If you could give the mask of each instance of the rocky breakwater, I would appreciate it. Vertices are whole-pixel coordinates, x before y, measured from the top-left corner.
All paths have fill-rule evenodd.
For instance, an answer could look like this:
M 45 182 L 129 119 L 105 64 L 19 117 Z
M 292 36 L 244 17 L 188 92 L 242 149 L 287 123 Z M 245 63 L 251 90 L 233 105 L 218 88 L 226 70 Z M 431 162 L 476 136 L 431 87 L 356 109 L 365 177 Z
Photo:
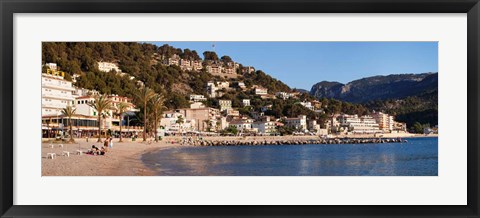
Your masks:
M 328 138 L 326 139 L 300 139 L 286 140 L 282 139 L 278 140 L 224 140 L 199 140 L 192 143 L 195 146 L 255 146 L 278 145 L 294 145 L 317 144 L 361 144 L 384 143 L 403 143 L 407 141 L 402 139 L 396 138 L 349 138 Z

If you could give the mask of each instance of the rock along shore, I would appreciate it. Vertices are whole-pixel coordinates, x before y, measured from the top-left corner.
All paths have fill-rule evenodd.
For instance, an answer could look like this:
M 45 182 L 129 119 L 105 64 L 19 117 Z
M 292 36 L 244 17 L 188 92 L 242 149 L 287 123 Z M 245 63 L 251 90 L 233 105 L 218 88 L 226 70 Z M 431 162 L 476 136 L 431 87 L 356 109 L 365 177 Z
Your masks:
M 360 144 L 383 143 L 403 143 L 408 141 L 398 138 L 327 138 L 325 139 L 305 139 L 283 140 L 193 140 L 184 142 L 185 144 L 189 144 L 195 146 L 250 146 L 275 145 L 294 145 L 317 144 Z

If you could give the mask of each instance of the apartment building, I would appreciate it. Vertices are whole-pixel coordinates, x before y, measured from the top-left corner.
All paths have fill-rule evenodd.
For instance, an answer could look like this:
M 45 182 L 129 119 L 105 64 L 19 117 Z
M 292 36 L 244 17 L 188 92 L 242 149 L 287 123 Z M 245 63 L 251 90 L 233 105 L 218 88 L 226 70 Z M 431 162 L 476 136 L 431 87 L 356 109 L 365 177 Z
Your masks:
M 286 118 L 285 121 L 285 125 L 291 128 L 298 130 L 307 130 L 307 124 L 306 115 L 299 115 L 298 117 L 294 118 Z
M 72 85 L 72 82 L 65 80 L 64 77 L 65 73 L 63 72 L 52 70 L 50 70 L 46 73 L 42 73 L 42 110 L 42 116 L 47 115 L 60 115 L 62 110 L 68 106 L 72 106 L 74 99 L 72 92 L 75 90 Z
M 258 133 L 260 133 L 266 135 L 271 135 L 276 133 L 277 132 L 276 129 L 275 121 L 271 120 L 271 118 L 267 116 L 268 117 L 264 117 L 262 120 L 258 121 L 252 123 L 252 128 L 257 129 Z
M 232 101 L 230 100 L 219 100 L 218 103 L 219 103 L 220 111 L 224 111 L 228 109 L 231 109 L 232 107 Z
M 361 134 L 368 134 L 379 133 L 383 132 L 378 128 L 380 127 L 373 117 L 369 116 L 366 116 L 358 117 L 358 115 L 340 115 L 338 118 L 339 121 L 341 126 L 347 128 L 349 132 Z
M 392 131 L 393 129 L 394 124 L 394 120 L 393 116 L 380 112 L 374 112 L 372 115 L 372 116 L 379 125 L 379 129 L 384 131 L 387 132 Z

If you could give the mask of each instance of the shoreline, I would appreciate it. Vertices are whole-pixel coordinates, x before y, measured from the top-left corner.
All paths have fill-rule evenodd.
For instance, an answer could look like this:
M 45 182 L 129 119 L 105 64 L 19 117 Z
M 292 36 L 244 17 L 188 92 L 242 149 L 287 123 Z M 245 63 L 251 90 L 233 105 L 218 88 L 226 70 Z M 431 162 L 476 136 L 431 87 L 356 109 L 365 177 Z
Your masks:
M 41 155 L 42 167 L 42 176 L 154 176 L 157 174 L 142 162 L 142 155 L 147 153 L 164 149 L 184 147 L 192 147 L 195 145 L 187 144 L 181 144 L 182 136 L 167 136 L 157 143 L 153 142 L 151 144 L 142 142 L 137 142 L 132 142 L 131 139 L 124 139 L 124 142 L 119 143 L 118 139 L 114 139 L 113 148 L 109 150 L 106 155 L 80 155 L 76 154 L 77 149 L 85 151 L 93 145 L 99 147 L 103 143 L 97 143 L 95 138 L 87 142 L 83 139 L 76 139 L 76 143 L 70 144 L 65 142 L 63 148 L 58 145 L 61 143 L 42 143 Z M 319 136 L 279 136 L 250 136 L 245 137 L 205 137 L 205 140 L 230 140 L 238 142 L 268 140 L 276 139 L 287 140 L 300 140 L 305 141 L 311 139 L 319 139 Z M 47 153 L 54 153 L 58 156 L 54 159 L 47 159 Z M 70 152 L 69 157 L 61 155 L 64 151 Z M 54 149 L 50 147 L 50 144 L 54 145 Z M 251 145 L 238 145 L 241 146 L 253 146 Z M 331 140 L 339 140 L 338 137 Z M 425 137 L 416 135 L 415 137 Z

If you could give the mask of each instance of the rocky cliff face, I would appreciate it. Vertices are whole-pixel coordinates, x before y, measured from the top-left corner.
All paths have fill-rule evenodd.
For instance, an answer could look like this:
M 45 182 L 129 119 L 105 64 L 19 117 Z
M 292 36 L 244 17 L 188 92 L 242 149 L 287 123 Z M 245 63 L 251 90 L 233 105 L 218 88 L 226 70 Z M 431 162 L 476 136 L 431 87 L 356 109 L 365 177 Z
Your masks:
M 310 94 L 318 98 L 331 98 L 356 103 L 363 103 L 374 100 L 397 99 L 418 95 L 427 92 L 437 91 L 438 87 L 438 73 L 424 73 L 422 74 L 400 74 L 384 76 L 377 76 L 360 79 L 344 84 L 337 82 L 322 81 L 312 86 Z

